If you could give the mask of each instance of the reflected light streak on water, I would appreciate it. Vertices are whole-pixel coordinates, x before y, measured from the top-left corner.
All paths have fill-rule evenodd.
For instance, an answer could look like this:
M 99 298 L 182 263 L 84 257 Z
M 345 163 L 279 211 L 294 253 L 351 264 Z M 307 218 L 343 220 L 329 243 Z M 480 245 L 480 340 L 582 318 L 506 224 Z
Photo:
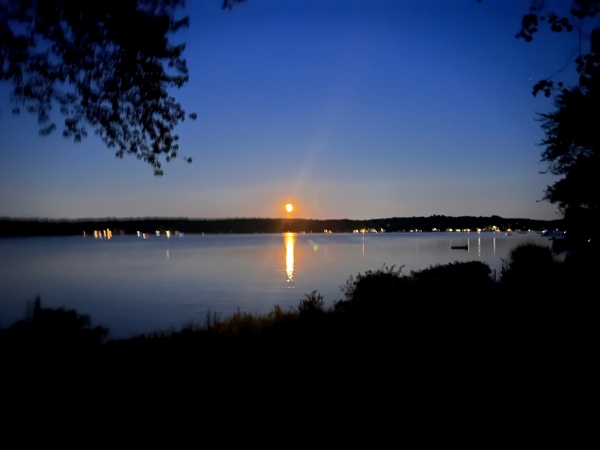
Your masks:
M 287 276 L 287 282 L 289 283 L 293 281 L 294 269 L 294 255 L 295 237 L 295 233 L 286 233 L 284 237 L 285 247 L 286 251 L 285 256 L 285 268 Z

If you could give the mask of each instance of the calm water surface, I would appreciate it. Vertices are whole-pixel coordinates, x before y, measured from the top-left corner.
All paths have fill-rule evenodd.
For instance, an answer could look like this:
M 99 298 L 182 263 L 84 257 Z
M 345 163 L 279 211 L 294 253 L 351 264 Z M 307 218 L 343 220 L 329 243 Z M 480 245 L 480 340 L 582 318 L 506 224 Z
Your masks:
M 111 338 L 126 337 L 139 333 L 181 328 L 192 321 L 202 324 L 209 310 L 227 317 L 238 309 L 254 313 L 268 313 L 276 303 L 285 309 L 296 305 L 305 294 L 318 289 L 328 305 L 343 297 L 340 287 L 350 275 L 381 268 L 384 264 L 402 266 L 405 274 L 434 264 L 460 261 L 481 260 L 499 273 L 502 261 L 516 244 L 529 240 L 547 244 L 547 240 L 534 233 L 506 236 L 502 233 L 383 233 L 379 234 L 312 234 L 188 235 L 182 238 L 119 236 L 106 241 L 87 237 L 48 237 L 0 239 L 0 327 L 5 327 L 25 317 L 27 305 L 38 293 L 44 306 L 73 308 L 92 317 L 92 323 L 109 327 Z M 469 245 L 468 251 L 449 249 L 453 245 Z

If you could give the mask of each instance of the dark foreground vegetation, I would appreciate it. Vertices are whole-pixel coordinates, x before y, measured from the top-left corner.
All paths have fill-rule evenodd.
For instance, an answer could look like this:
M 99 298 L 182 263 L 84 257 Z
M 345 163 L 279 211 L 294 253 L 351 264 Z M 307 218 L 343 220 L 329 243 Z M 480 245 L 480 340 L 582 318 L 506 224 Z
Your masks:
M 151 414 L 167 418 L 202 414 L 227 421 L 262 414 L 307 410 L 313 414 L 344 414 L 350 411 L 386 415 L 407 409 L 413 419 L 433 414 L 443 416 L 445 421 L 468 415 L 471 426 L 484 427 L 503 419 L 518 423 L 539 414 L 556 418 L 573 399 L 585 394 L 595 363 L 597 268 L 585 258 L 574 256 L 558 263 L 550 249 L 529 243 L 514 249 L 498 280 L 492 279 L 489 266 L 477 261 L 434 266 L 407 274 L 392 266 L 351 277 L 343 288 L 344 298 L 327 309 L 317 291 L 307 294 L 293 311 L 284 311 L 276 305 L 269 315 L 255 316 L 240 311 L 225 320 L 210 314 L 203 326 L 106 342 L 107 329 L 91 326 L 89 318 L 72 311 L 44 309 L 38 298 L 28 319 L 0 332 L 4 385 L 16 399 L 16 408 L 36 406 L 49 413 L 56 405 L 66 405 L 75 411 L 93 415 L 106 410 L 109 415 Z

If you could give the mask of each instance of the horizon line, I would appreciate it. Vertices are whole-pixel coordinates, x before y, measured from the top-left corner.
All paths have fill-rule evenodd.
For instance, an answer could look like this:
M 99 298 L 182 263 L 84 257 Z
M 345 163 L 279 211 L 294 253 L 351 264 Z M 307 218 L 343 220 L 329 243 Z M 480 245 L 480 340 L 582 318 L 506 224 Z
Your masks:
M 485 216 L 465 215 L 455 216 L 434 214 L 427 216 L 403 216 L 381 217 L 366 219 L 352 219 L 348 218 L 336 219 L 321 219 L 294 217 L 295 218 L 285 217 L 227 217 L 209 218 L 182 216 L 148 216 L 126 217 L 106 217 L 60 218 L 36 217 L 18 217 L 0 216 L 0 220 L 27 221 L 54 221 L 71 222 L 94 221 L 102 221 L 115 220 L 119 221 L 134 220 L 195 220 L 208 221 L 231 220 L 301 220 L 324 221 L 363 221 L 393 219 L 420 218 L 432 218 L 436 217 L 455 218 L 463 218 L 467 217 L 480 218 L 488 218 L 497 217 L 498 219 L 521 220 L 530 220 L 550 222 L 560 220 L 564 220 L 564 218 L 550 219 L 534 219 L 522 217 L 504 217 L 496 215 Z

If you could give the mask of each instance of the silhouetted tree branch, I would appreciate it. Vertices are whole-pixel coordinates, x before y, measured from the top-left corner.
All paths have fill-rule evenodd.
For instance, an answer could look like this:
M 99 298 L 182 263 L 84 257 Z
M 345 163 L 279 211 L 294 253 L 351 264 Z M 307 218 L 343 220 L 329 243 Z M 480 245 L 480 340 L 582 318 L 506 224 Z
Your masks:
M 533 95 L 535 96 L 541 91 L 546 97 L 550 97 L 556 87 L 551 80 L 554 76 L 561 72 L 572 62 L 571 58 L 576 55 L 577 72 L 581 72 L 582 58 L 586 57 L 582 47 L 584 42 L 589 42 L 592 34 L 584 32 L 584 21 L 594 18 L 600 10 L 600 0 L 572 0 L 572 6 L 569 12 L 569 16 L 558 16 L 556 12 L 547 10 L 545 0 L 530 0 L 529 13 L 523 16 L 520 30 L 516 37 L 521 38 L 528 42 L 532 41 L 534 37 L 539 31 L 541 24 L 545 23 L 551 31 L 556 33 L 577 31 L 579 42 L 578 47 L 569 58 L 566 64 L 560 69 L 552 75 L 547 78 L 536 83 L 533 89 Z M 558 82 L 557 84 L 558 88 L 562 88 L 564 83 Z M 594 25 L 593 30 L 597 29 Z
M 600 138 L 600 27 L 593 25 L 590 34 L 583 32 L 583 22 L 597 16 L 600 11 L 600 0 L 573 0 L 568 17 L 560 17 L 554 12 L 545 10 L 545 0 L 532 0 L 530 10 L 523 18 L 521 30 L 516 36 L 530 42 L 538 31 L 538 25 L 545 21 L 553 32 L 570 32 L 577 29 L 579 37 L 579 46 L 575 60 L 579 84 L 574 87 L 565 87 L 561 81 L 555 84 L 549 78 L 540 81 L 534 86 L 533 93 L 543 92 L 546 97 L 556 93 L 554 104 L 556 108 L 553 112 L 539 115 L 546 138 L 540 144 L 546 147 L 542 154 L 542 160 L 548 163 L 550 172 L 562 178 L 548 187 L 545 192 L 545 199 L 557 205 L 572 229 L 581 237 L 588 238 L 600 218 L 600 196 L 598 186 L 598 178 L 600 174 L 599 154 Z M 585 52 L 581 49 L 584 40 L 589 47 Z
M 63 136 L 79 141 L 88 134 L 88 126 L 111 148 L 115 148 L 117 158 L 130 153 L 152 165 L 156 175 L 162 175 L 160 156 L 169 161 L 178 155 L 178 136 L 173 133 L 174 127 L 185 119 L 185 110 L 167 90 L 180 87 L 189 79 L 186 60 L 181 56 L 186 44 L 170 45 L 169 34 L 189 25 L 189 18 L 175 19 L 175 10 L 183 6 L 183 0 L 123 0 L 119 2 L 64 0 L 7 0 L 0 3 L 0 79 L 13 82 L 12 100 L 17 104 L 12 112 L 18 114 L 23 109 L 36 114 L 41 127 L 40 134 L 47 135 L 58 127 L 51 120 L 51 110 L 57 104 L 64 118 Z

